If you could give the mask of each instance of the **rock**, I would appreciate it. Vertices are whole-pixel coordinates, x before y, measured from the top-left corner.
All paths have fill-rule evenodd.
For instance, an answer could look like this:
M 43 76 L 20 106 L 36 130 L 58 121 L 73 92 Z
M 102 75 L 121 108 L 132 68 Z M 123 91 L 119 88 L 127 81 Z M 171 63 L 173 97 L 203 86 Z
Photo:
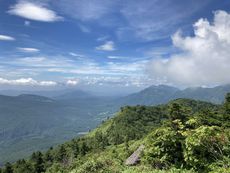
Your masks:
M 144 145 L 143 145 L 139 146 L 139 148 L 125 161 L 125 165 L 136 165 L 140 160 L 140 155 L 144 148 Z

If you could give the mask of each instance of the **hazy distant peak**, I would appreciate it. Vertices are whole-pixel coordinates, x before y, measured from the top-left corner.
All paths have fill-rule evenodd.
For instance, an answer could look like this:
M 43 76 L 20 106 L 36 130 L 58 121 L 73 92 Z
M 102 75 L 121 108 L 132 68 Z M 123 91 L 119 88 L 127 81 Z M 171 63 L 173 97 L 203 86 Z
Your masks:
M 40 101 L 45 102 L 43 101 L 47 102 L 50 102 L 55 101 L 50 98 L 42 96 L 30 94 L 22 94 L 15 97 L 17 97 L 17 98 L 25 100 L 38 101 Z
M 162 85 L 164 84 L 160 85 L 153 85 L 143 90 L 150 90 L 155 89 L 168 90 L 168 89 L 173 90 L 180 90 L 177 88 L 172 86 L 166 85 Z

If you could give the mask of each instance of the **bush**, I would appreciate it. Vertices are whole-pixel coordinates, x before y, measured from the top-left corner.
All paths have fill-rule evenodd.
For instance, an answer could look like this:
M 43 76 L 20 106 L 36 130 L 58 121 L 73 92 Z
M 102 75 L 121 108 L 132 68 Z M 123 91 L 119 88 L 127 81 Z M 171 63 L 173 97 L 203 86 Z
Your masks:
M 148 161 L 146 162 L 150 164 L 155 168 L 161 169 L 164 168 L 168 168 L 170 165 L 175 164 L 179 164 L 180 165 L 183 161 L 183 156 L 182 143 L 181 136 L 175 131 L 173 131 L 170 127 L 166 127 L 164 128 L 160 128 L 154 131 L 148 138 L 146 147 L 147 149 L 144 154 L 144 161 Z
M 185 147 L 184 156 L 185 160 L 188 165 L 197 169 L 204 169 L 210 164 L 218 160 L 223 158 L 224 154 L 224 146 L 228 144 L 228 140 L 226 137 L 225 133 L 221 132 L 221 128 L 214 126 L 201 126 L 193 131 L 192 134 L 188 135 L 188 136 L 185 141 Z

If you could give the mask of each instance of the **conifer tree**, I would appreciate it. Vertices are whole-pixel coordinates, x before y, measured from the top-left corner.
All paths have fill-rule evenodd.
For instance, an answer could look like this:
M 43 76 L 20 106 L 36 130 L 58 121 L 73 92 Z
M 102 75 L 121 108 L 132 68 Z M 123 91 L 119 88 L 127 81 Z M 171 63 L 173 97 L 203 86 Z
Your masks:
M 224 120 L 228 120 L 226 121 L 230 120 L 230 93 L 228 93 L 225 98 L 224 109 L 224 117 L 223 115 Z
M 34 169 L 36 173 L 41 173 L 45 171 L 44 166 L 43 154 L 39 151 L 35 153 L 34 153 L 32 157 L 32 159 L 34 163 Z
M 59 162 L 63 162 L 66 158 L 67 157 L 67 153 L 66 148 L 62 145 L 61 145 L 57 154 L 57 159 Z
M 5 165 L 5 168 L 3 169 L 3 173 L 13 173 L 13 168 L 11 163 L 7 162 Z

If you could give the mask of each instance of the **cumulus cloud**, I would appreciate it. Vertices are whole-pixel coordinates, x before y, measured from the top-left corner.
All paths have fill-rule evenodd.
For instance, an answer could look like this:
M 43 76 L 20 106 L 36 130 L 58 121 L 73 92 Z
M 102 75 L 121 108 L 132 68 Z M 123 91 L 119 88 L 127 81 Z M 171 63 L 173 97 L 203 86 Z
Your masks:
M 56 86 L 57 84 L 56 82 L 52 81 L 38 81 L 31 78 L 23 78 L 12 80 L 7 79 L 3 78 L 0 78 L 0 85 L 9 85 L 22 86 L 20 85 L 25 86 Z
M 115 50 L 115 46 L 113 41 L 109 41 L 105 42 L 105 44 L 101 45 L 97 47 L 96 46 L 96 50 L 109 51 L 114 51 Z
M 148 65 L 148 70 L 153 78 L 158 79 L 160 78 L 165 80 L 168 82 L 176 84 L 189 86 L 204 85 L 213 85 L 230 83 L 230 39 L 230 14 L 224 11 L 216 11 L 214 14 L 214 20 L 212 23 L 205 19 L 201 19 L 197 21 L 194 25 L 194 36 L 183 37 L 181 32 L 177 32 L 172 36 L 172 40 L 175 47 L 179 48 L 182 52 L 179 54 L 172 55 L 170 58 L 166 59 L 161 58 L 153 59 L 149 66 Z
M 63 17 L 57 15 L 56 12 L 53 11 L 44 6 L 44 4 L 40 3 L 33 3 L 28 1 L 22 0 L 16 4 L 10 7 L 10 8 L 8 11 L 9 14 L 15 15 L 28 19 L 38 21 L 47 22 L 51 22 L 58 21 L 63 19 Z
M 29 48 L 21 47 L 16 48 L 21 52 L 29 53 L 33 53 L 41 51 L 40 50 L 36 48 Z
M 4 41 L 14 41 L 15 39 L 16 38 L 6 35 L 0 35 L 0 42 L 1 40 Z

